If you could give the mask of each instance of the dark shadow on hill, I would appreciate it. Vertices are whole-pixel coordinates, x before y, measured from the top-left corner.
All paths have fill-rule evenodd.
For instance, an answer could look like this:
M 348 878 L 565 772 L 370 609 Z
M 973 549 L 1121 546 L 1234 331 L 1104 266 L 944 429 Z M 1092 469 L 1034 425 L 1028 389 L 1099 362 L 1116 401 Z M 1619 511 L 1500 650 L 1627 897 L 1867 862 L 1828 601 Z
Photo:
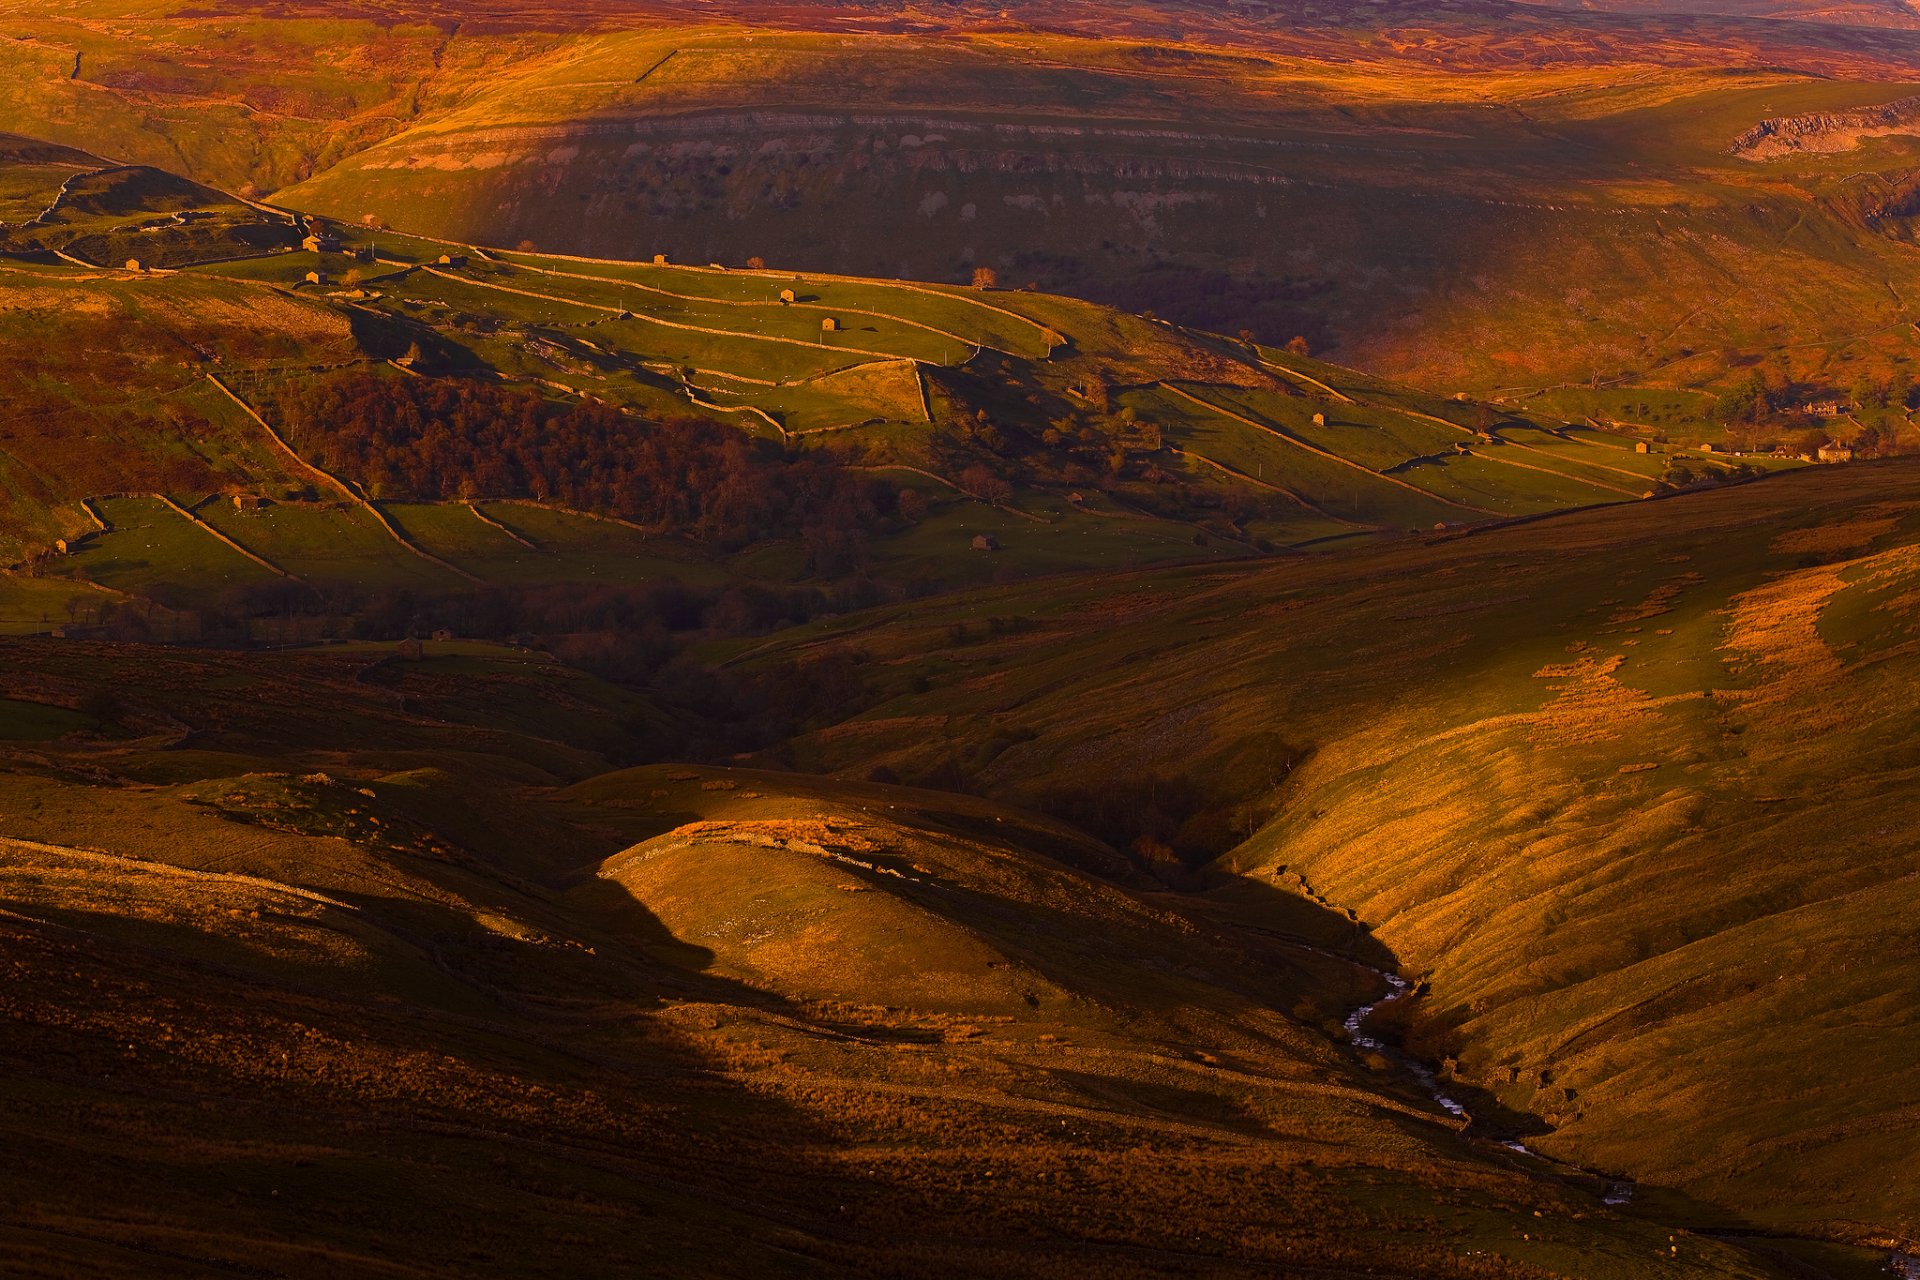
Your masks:
M 864 1175 L 814 1159 L 835 1142 L 831 1131 L 772 1096 L 736 1085 L 710 1043 L 641 1017 L 667 997 L 751 1009 L 769 1006 L 766 996 L 700 972 L 703 952 L 678 944 L 629 900 L 625 926 L 646 945 L 676 947 L 674 971 L 620 948 L 553 959 L 551 942 L 497 949 L 474 919 L 448 907 L 368 895 L 335 895 L 371 926 L 479 998 L 451 997 L 418 974 L 307 966 L 220 952 L 200 926 L 63 910 L 47 921 L 7 917 L 8 954 L 20 961 L 10 996 L 28 1014 L 0 1060 L 10 1096 L 61 1100 L 15 1113 L 33 1151 L 0 1177 L 10 1225 L 54 1220 L 76 1233 L 71 1274 L 82 1274 L 96 1238 L 241 1274 L 318 1277 L 367 1254 L 437 1272 L 454 1258 L 466 1276 L 531 1275 L 555 1264 L 614 1276 L 709 1275 L 722 1253 L 728 1274 L 828 1274 L 874 1244 L 844 1225 L 844 1206 L 885 1197 Z M 89 1225 L 108 1201 L 119 1225 Z M 85 1113 L 76 1123 L 57 1120 L 69 1105 Z

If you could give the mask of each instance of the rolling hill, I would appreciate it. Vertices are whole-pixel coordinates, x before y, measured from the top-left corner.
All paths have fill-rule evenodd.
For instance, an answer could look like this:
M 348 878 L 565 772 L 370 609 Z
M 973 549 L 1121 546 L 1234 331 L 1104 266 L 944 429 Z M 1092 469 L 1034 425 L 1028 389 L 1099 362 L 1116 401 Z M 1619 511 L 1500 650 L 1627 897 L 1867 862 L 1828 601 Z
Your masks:
M 1900 1119 L 1913 1104 L 1905 805 L 1913 466 L 1889 462 L 1291 561 L 1113 571 L 936 597 L 705 650 L 709 679 L 836 687 L 757 767 L 623 763 L 644 752 L 661 703 L 527 650 L 455 641 L 230 652 L 50 639 L 0 641 L 0 891 L 8 1095 L 7 1256 L 39 1275 L 404 1268 L 417 1274 L 522 1275 L 587 1250 L 606 1274 L 711 1274 L 724 1236 L 730 1273 L 1869 1277 L 1886 1249 L 1916 1242 Z
M 709 767 L 603 771 L 631 696 L 522 653 L 449 649 L 412 663 L 378 652 L 228 655 L 8 640 L 0 724 L 17 741 L 0 772 L 0 880 L 7 1140 L 4 1268 L 42 1275 L 321 1274 L 528 1275 L 589 1253 L 601 1274 L 1183 1275 L 1773 1276 L 1778 1268 L 1739 1247 L 1604 1209 L 1596 1180 L 1541 1170 L 1477 1140 L 1380 1061 L 1349 1055 L 1302 1000 L 1367 999 L 1380 980 L 1338 953 L 1238 937 L 1170 900 L 1107 884 L 1075 865 L 1112 863 L 1113 853 L 1059 823 L 968 797 Z
M 1557 417 L 1428 394 L 1278 349 L 1044 294 L 749 268 L 590 259 L 428 240 L 364 226 L 308 229 L 302 215 L 223 196 L 150 170 L 98 167 L 60 179 L 23 143 L 7 173 L 63 192 L 56 216 L 12 228 L 0 316 L 18 389 L 0 455 L 8 482 L 0 526 L 19 561 L 5 593 L 14 630 L 99 624 L 117 599 L 144 609 L 139 627 L 178 639 L 277 613 L 323 619 L 353 612 L 330 588 L 442 597 L 553 585 L 877 580 L 882 594 L 1111 565 L 1270 554 L 1600 503 L 1797 464 L 1777 457 L 1723 459 Z M 167 238 L 134 270 L 119 263 L 158 226 Z M 516 444 L 498 437 L 501 414 L 540 424 Z M 675 497 L 701 466 L 712 470 L 694 509 Z
M 1764 14 L 1579 10 L 1499 3 L 1261 6 L 1021 4 L 910 11 L 854 3 L 733 7 L 727 22 L 671 7 L 514 5 L 485 18 L 423 4 L 379 22 L 349 4 L 287 16 L 38 0 L 15 17 L 0 127 L 355 221 L 368 214 L 413 233 L 606 257 L 740 264 L 756 256 L 800 270 L 960 282 L 978 265 L 1025 284 L 1279 343 L 1301 333 L 1332 359 L 1426 386 L 1518 398 L 1581 386 L 1625 389 L 1609 414 L 1631 420 L 1644 388 L 1722 390 L 1756 364 L 1811 395 L 1911 373 L 1912 139 L 1882 139 L 1846 154 L 1756 161 L 1730 155 L 1735 140 L 1766 118 L 1844 112 L 1913 95 L 1920 38 L 1892 7 L 1760 7 Z
M 1841 1280 L 1920 1276 L 1920 1184 L 1906 1172 L 1919 1098 L 1920 477 L 1914 250 L 1920 207 L 1920 19 L 1882 0 L 975 2 L 398 4 L 19 0 L 0 33 L 0 1126 L 0 1275 L 366 1277 L 1298 1277 L 1302 1280 Z
M 883 677 L 858 715 L 788 742 L 776 757 L 805 770 L 921 778 L 1078 817 L 1149 866 L 1222 860 L 1196 882 L 1225 914 L 1265 928 L 1273 889 L 1353 914 L 1420 991 L 1398 1009 L 1408 1046 L 1437 1067 L 1480 1122 L 1555 1157 L 1661 1188 L 1645 1192 L 1695 1227 L 1803 1232 L 1884 1244 L 1912 1238 L 1918 1212 L 1909 1180 L 1888 1176 L 1915 1093 L 1907 898 L 1914 877 L 1907 794 L 1914 466 L 1893 463 L 1780 478 L 1743 488 L 1267 569 L 1239 566 L 1124 575 L 1035 596 L 1014 587 L 812 630 L 741 661 L 820 660 L 854 645 Z M 1022 634 L 996 637 L 974 622 L 983 614 L 1027 616 Z

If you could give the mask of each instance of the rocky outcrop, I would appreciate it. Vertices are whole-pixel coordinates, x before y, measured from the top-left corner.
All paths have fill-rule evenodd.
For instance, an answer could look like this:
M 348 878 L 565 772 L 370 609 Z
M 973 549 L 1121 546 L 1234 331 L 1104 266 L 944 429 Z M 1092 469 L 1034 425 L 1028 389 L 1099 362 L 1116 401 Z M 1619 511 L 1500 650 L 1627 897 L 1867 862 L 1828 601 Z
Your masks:
M 1730 153 L 1744 159 L 1760 161 L 1795 153 L 1832 153 L 1852 149 L 1862 138 L 1893 135 L 1920 135 L 1920 96 L 1911 96 L 1878 106 L 1837 113 L 1816 113 L 1766 119 L 1736 138 Z

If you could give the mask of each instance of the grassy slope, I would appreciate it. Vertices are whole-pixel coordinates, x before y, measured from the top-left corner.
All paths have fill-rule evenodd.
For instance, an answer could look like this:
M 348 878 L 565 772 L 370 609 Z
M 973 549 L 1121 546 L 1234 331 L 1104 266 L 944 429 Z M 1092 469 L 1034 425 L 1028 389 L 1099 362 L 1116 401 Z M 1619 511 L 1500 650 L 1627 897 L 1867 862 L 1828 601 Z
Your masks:
M 1373 981 L 1337 958 L 1257 944 L 1071 869 L 1112 859 L 1071 829 L 975 799 L 749 772 L 662 767 L 602 774 L 632 697 L 523 654 L 449 649 L 397 666 L 361 650 L 251 657 L 11 641 L 4 666 L 5 724 L 31 720 L 37 755 L 0 769 L 0 884 L 8 975 L 0 1075 L 27 1105 L 7 1110 L 7 1253 L 57 1277 L 260 1267 L 293 1277 L 397 1266 L 425 1274 L 529 1276 L 584 1257 L 602 1274 L 1249 1275 L 1325 1267 L 1433 1276 L 1754 1277 L 1783 1274 L 1727 1245 L 1609 1214 L 1585 1184 L 1532 1176 L 1462 1140 L 1436 1110 L 1280 1007 L 1309 989 L 1363 999 Z M 111 733 L 88 730 L 66 706 L 101 686 L 125 700 Z
M 1734 490 L 1270 569 L 1188 570 L 1054 585 L 1044 597 L 1016 587 L 864 619 L 850 639 L 888 674 L 872 710 L 794 745 L 798 763 L 854 774 L 882 763 L 907 778 L 984 758 L 969 785 L 1006 798 L 1126 776 L 1188 776 L 1219 812 L 1218 830 L 1258 829 L 1227 861 L 1239 884 L 1301 885 L 1357 915 L 1408 971 L 1430 981 L 1411 1036 L 1423 1054 L 1457 1058 L 1459 1079 L 1489 1123 L 1543 1123 L 1539 1149 L 1669 1189 L 1688 1220 L 1913 1239 L 1920 1210 L 1898 1164 L 1902 1116 L 1915 1104 L 1912 949 L 1898 940 L 1911 909 L 1911 584 L 1920 529 L 1908 463 L 1790 476 Z M 997 639 L 977 630 L 982 615 L 1027 615 L 1038 628 Z M 831 628 L 769 651 L 832 652 Z M 957 648 L 948 631 L 971 621 L 975 631 Z
M 1056 296 L 825 276 L 577 260 L 526 253 L 491 255 L 392 233 L 354 232 L 380 261 L 286 251 L 144 275 L 15 259 L 0 312 L 29 409 L 0 458 L 0 528 L 21 551 L 87 534 L 82 550 L 49 570 L 126 592 L 162 587 L 190 598 L 274 575 L 443 591 L 460 580 L 405 548 L 290 457 L 208 375 L 216 375 L 273 418 L 275 398 L 302 380 L 398 354 L 416 337 L 448 371 L 506 376 L 560 395 L 595 395 L 656 419 L 702 413 L 799 447 L 828 446 L 887 481 L 923 488 L 933 507 L 926 521 L 871 548 L 879 570 L 950 583 L 1118 564 L 1243 555 L 1255 549 L 1636 496 L 1667 462 L 1624 452 L 1624 438 L 1593 434 L 1627 465 L 1594 467 L 1555 432 L 1512 417 L 1500 428 L 1513 445 L 1474 447 L 1468 421 L 1502 416 L 1270 349 L 1258 349 Z M 679 564 L 698 577 L 720 571 L 707 555 L 657 542 L 633 561 L 607 560 L 608 530 L 559 513 L 520 545 L 461 510 L 403 504 L 389 513 L 416 544 L 487 580 L 641 581 Z M 203 530 L 159 511 L 94 529 L 81 499 L 160 493 L 201 511 Z M 85 195 L 116 226 L 136 225 L 175 201 L 163 182 Z M 1010 479 L 1020 492 L 996 510 L 954 482 L 975 465 Z M 954 562 L 951 552 L 991 532 L 1004 554 Z M 223 498 L 244 491 L 276 499 L 263 513 L 240 515 Z M 183 229 L 217 248 L 228 230 L 210 221 Z M 1103 481 L 1115 449 L 1126 451 L 1124 481 Z M 1001 443 L 965 443 L 990 421 Z M 1087 394 L 1094 383 L 1112 389 L 1104 408 Z M 769 568 L 764 548 L 736 568 Z M 1048 451 L 1080 448 L 1073 467 Z M 249 562 L 217 533 L 267 562 Z M 7 172 L 32 168 L 23 150 Z M 198 544 L 212 568 L 189 563 Z
M 1346 359 L 1424 382 L 1523 391 L 1600 379 L 1705 386 L 1757 357 L 1782 361 L 1793 376 L 1846 388 L 1857 374 L 1901 367 L 1912 282 L 1902 191 L 1912 140 L 1876 139 L 1859 150 L 1754 164 L 1725 154 L 1732 139 L 1760 119 L 1899 98 L 1920 69 L 1914 33 L 1803 22 L 1336 4 L 1278 15 L 1163 4 L 1115 18 L 1074 3 L 1046 3 L 1010 20 L 964 7 L 910 18 L 838 6 L 742 9 L 731 27 L 676 12 L 525 4 L 459 27 L 435 11 L 210 17 L 169 4 L 36 1 L 16 17 L 0 125 L 236 188 L 249 181 L 341 214 L 496 243 L 739 262 L 752 253 L 804 267 L 957 279 L 983 261 L 1007 275 L 1229 329 L 1248 322 L 1275 341 L 1301 330 Z
M 1730 366 L 1777 357 L 1798 377 L 1849 385 L 1856 371 L 1886 371 L 1907 359 L 1905 298 L 1914 292 L 1906 219 L 1865 220 L 1912 161 L 1912 143 L 1880 139 L 1860 153 L 1753 164 L 1724 154 L 1732 139 L 1759 119 L 1900 97 L 1901 86 L 1614 64 L 1494 76 L 1475 65 L 1457 80 L 1387 65 L 1366 79 L 1341 66 L 1268 54 L 1212 76 L 1137 71 L 1144 54 L 1124 41 L 984 40 L 965 45 L 695 31 L 597 37 L 548 61 L 529 62 L 460 106 L 332 169 L 288 194 L 345 217 L 374 212 L 398 225 L 590 252 L 662 250 L 699 261 L 761 255 L 800 266 L 959 279 L 976 260 L 1055 289 L 1152 306 L 1219 328 L 1246 321 L 1275 339 L 1299 329 L 1351 361 L 1435 384 L 1528 391 L 1597 377 L 1629 384 L 1714 385 Z M 1192 291 L 1193 272 L 1222 272 L 1216 304 Z M 845 114 L 853 142 L 821 134 L 819 113 Z M 754 135 L 768 146 L 746 145 L 738 133 L 751 109 Z M 1380 56 L 1358 40 L 1345 56 Z M 1250 268 L 1258 284 L 1231 293 Z M 1459 100 L 1468 84 L 1484 106 Z

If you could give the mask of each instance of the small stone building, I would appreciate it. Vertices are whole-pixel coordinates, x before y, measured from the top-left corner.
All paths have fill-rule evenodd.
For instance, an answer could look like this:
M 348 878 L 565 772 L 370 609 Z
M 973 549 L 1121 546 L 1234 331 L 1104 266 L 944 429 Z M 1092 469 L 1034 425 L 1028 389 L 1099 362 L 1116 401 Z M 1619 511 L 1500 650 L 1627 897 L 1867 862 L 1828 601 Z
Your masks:
M 443 253 L 437 259 L 437 265 L 459 268 L 465 267 L 468 261 L 466 256 L 461 254 Z
M 138 272 L 144 271 L 145 267 L 142 261 L 137 258 L 129 258 L 125 264 L 125 269 L 129 271 Z
M 788 288 L 780 290 L 779 299 L 781 302 L 790 304 L 796 302 L 796 294 L 793 289 Z
M 980 534 L 973 537 L 971 544 L 972 550 L 991 552 L 999 550 L 999 544 L 994 534 Z
M 1635 449 L 1636 454 L 1645 455 L 1650 453 L 1650 447 L 1648 443 L 1644 441 L 1636 442 Z
M 824 333 L 831 333 L 840 331 L 840 323 L 838 319 L 834 317 L 825 317 L 821 323 L 821 331 Z

